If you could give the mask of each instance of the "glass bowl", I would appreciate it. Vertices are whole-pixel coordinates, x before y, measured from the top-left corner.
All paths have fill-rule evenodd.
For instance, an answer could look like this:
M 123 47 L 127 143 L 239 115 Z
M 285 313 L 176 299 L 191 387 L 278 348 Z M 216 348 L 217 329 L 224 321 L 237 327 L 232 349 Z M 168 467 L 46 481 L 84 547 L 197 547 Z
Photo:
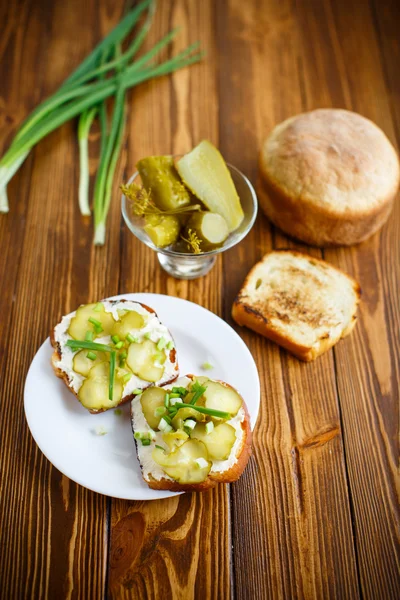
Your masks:
M 258 205 L 255 191 L 252 185 L 245 175 L 232 165 L 227 164 L 241 202 L 244 213 L 244 218 L 240 226 L 229 235 L 221 248 L 199 254 L 193 254 L 178 252 L 168 248 L 159 248 L 154 245 L 143 228 L 144 224 L 144 218 L 133 213 L 130 201 L 122 194 L 122 214 L 126 224 L 132 233 L 147 246 L 156 252 L 160 265 L 170 275 L 179 279 L 193 279 L 201 277 L 207 274 L 215 263 L 217 255 L 231 248 L 245 238 L 252 227 L 256 218 Z M 136 171 L 129 180 L 128 185 L 134 182 L 141 184 L 140 174 Z

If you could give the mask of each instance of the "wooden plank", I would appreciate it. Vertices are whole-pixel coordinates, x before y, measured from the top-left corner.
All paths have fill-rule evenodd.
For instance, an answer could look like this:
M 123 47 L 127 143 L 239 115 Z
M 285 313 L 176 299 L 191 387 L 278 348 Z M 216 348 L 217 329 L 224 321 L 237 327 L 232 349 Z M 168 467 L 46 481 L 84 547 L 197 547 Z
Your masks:
M 232 487 L 235 592 L 238 598 L 286 597 L 358 597 L 358 586 L 344 457 L 332 354 L 325 355 L 312 364 L 302 364 L 274 345 L 250 332 L 239 330 L 256 359 L 262 384 L 261 410 L 254 437 L 254 457 L 240 481 Z M 258 152 L 264 137 L 277 122 L 308 108 L 302 77 L 298 22 L 291 2 L 267 0 L 251 6 L 232 1 L 220 8 L 217 32 L 221 61 L 219 102 L 225 108 L 221 113 L 221 148 L 227 159 L 256 181 Z M 224 274 L 225 317 L 229 318 L 231 304 L 250 266 L 272 247 L 293 246 L 308 252 L 306 247 L 292 242 L 276 231 L 271 232 L 262 216 L 246 245 L 231 251 Z
M 119 269 L 119 234 L 120 212 L 117 202 L 113 208 L 107 246 L 100 249 L 92 249 L 92 227 L 80 216 L 77 203 L 77 151 L 74 125 L 67 125 L 47 138 L 34 150 L 31 160 L 34 168 L 29 182 L 30 169 L 24 166 L 19 176 L 24 197 L 20 198 L 14 182 L 9 191 L 12 205 L 11 238 L 22 247 L 14 249 L 19 271 L 14 290 L 11 275 L 6 294 L 14 293 L 15 302 L 11 317 L 2 387 L 0 468 L 2 472 L 0 502 L 2 549 L 0 555 L 1 593 L 4 598 L 74 598 L 101 598 L 105 588 L 107 545 L 107 498 L 84 489 L 59 473 L 41 453 L 30 435 L 23 412 L 23 387 L 28 367 L 38 347 L 61 316 L 83 302 L 117 292 Z M 36 74 L 44 81 L 41 93 L 47 94 L 59 84 L 79 59 L 70 41 L 79 32 L 79 51 L 85 54 L 100 33 L 93 19 L 95 3 L 85 4 L 70 0 L 66 3 L 24 4 L 14 19 L 15 35 L 10 38 L 8 53 L 15 58 L 13 94 L 7 97 L 7 111 L 20 115 L 22 108 L 28 108 L 29 86 L 32 100 L 37 94 L 32 76 Z M 18 104 L 18 80 L 28 86 L 21 96 L 25 104 Z M 16 268 L 11 252 L 8 268 Z M 103 3 L 102 11 L 106 16 L 111 13 Z M 1 305 L 5 315 L 10 308 Z M 82 25 L 93 21 L 90 29 Z M 58 32 L 48 37 L 48 31 Z
M 356 276 L 363 290 L 359 323 L 353 336 L 335 349 L 335 359 L 355 528 L 355 534 L 362 591 L 365 598 L 396 597 L 400 588 L 400 550 L 398 542 L 400 531 L 400 516 L 398 503 L 399 479 L 399 376 L 400 365 L 399 261 L 400 206 L 396 201 L 393 213 L 381 232 L 359 246 L 347 249 L 325 251 L 326 259 Z M 345 60 L 345 71 L 352 100 L 351 107 L 376 122 L 386 133 L 394 144 L 400 145 L 400 116 L 394 92 L 398 83 L 395 77 L 396 57 L 400 56 L 400 43 L 398 35 L 394 35 L 393 24 L 399 14 L 399 7 L 390 2 L 376 3 L 374 13 L 367 4 L 342 2 L 338 5 L 332 2 L 332 9 Z M 374 15 L 382 29 L 379 36 L 374 29 Z M 352 75 L 357 71 L 357 79 Z
M 172 598 L 188 600 L 192 598 L 228 598 L 230 593 L 229 494 L 225 485 L 204 494 L 189 494 L 161 501 L 139 502 L 113 501 L 111 517 L 110 560 L 108 579 L 110 598 Z M 192 2 L 160 3 L 147 45 L 151 45 L 173 27 L 180 25 L 182 29 L 173 48 L 174 53 L 198 38 L 207 50 L 207 61 L 167 78 L 144 85 L 134 92 L 131 104 L 128 147 L 128 158 L 125 179 L 133 173 L 135 162 L 144 156 L 159 153 L 184 153 L 204 137 L 218 143 L 215 59 L 212 20 L 213 5 L 211 1 L 200 3 Z M 221 315 L 222 297 L 219 283 L 222 276 L 220 259 L 209 275 L 202 279 L 189 282 L 174 280 L 161 270 L 155 253 L 136 239 L 123 226 L 120 293 L 147 291 L 161 293 L 188 299 L 200 304 Z

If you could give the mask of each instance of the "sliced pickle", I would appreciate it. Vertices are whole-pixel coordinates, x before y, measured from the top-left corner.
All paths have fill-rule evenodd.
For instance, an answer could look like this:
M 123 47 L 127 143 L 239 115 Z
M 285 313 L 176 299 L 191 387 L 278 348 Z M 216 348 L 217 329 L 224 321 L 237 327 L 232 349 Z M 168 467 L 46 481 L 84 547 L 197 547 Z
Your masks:
M 146 217 L 146 224 L 143 228 L 153 243 L 157 247 L 162 248 L 175 243 L 179 237 L 181 226 L 180 220 L 175 215 L 159 215 L 155 220 L 154 215 L 151 215 L 151 223 Z
M 225 460 L 229 457 L 236 438 L 236 433 L 234 427 L 226 423 L 219 423 L 211 432 L 207 434 L 204 424 L 197 424 L 190 435 L 191 439 L 196 439 L 201 441 L 206 445 L 208 452 L 210 458 L 214 460 Z
M 230 232 L 235 230 L 242 222 L 244 215 L 237 192 L 230 173 L 223 158 L 217 149 L 209 141 L 204 140 L 190 152 L 182 157 L 177 163 L 177 169 L 183 181 L 187 186 L 204 204 L 211 212 L 220 214 L 225 219 Z
M 89 371 L 88 377 L 83 383 L 78 392 L 78 397 L 82 405 L 87 409 L 94 410 L 108 409 L 118 405 L 122 396 L 123 387 L 120 378 L 114 377 L 113 395 L 113 399 L 109 400 L 109 362 L 104 362 L 96 365 Z
M 135 311 L 129 311 L 122 316 L 120 321 L 114 322 L 112 330 L 112 335 L 117 335 L 120 339 L 124 340 L 126 336 L 130 333 L 134 333 L 138 330 L 144 327 L 145 323 L 145 318 L 141 315 Z
M 174 160 L 172 156 L 152 156 L 140 160 L 136 165 L 140 174 L 144 188 L 151 193 L 151 197 L 158 208 L 164 211 L 175 210 L 181 207 L 189 205 L 191 200 L 189 192 L 183 184 L 176 170 Z
M 218 382 L 209 380 L 206 384 L 207 388 L 204 394 L 206 408 L 214 409 L 229 413 L 232 417 L 236 415 L 242 405 L 242 400 L 239 394 L 233 388 L 225 386 Z
M 184 425 L 184 420 L 190 418 L 194 419 L 199 422 L 205 422 L 207 416 L 195 410 L 196 409 L 189 406 L 186 408 L 180 408 L 172 420 L 172 426 L 177 430 L 182 429 Z
M 187 433 L 181 430 L 177 431 L 170 432 L 162 434 L 163 441 L 169 446 L 170 451 L 174 451 L 178 447 L 182 445 L 189 437 Z
M 210 251 L 221 246 L 227 238 L 229 234 L 228 226 L 225 220 L 220 214 L 209 212 L 198 212 L 193 214 L 187 223 L 184 235 L 188 239 L 190 235 L 190 231 L 194 232 L 197 236 L 200 242 L 200 247 L 202 252 Z
M 86 377 L 91 369 L 98 364 L 110 360 L 106 353 L 95 351 L 96 357 L 95 361 L 86 357 L 90 350 L 85 349 L 76 353 L 73 358 L 73 370 L 78 373 Z
M 153 430 L 157 430 L 159 422 L 160 422 L 161 416 L 155 416 L 155 412 L 157 408 L 164 406 L 164 402 L 166 393 L 162 388 L 156 387 L 150 387 L 145 390 L 142 394 L 140 398 L 141 407 L 146 420 L 149 425 Z
M 164 367 L 155 365 L 156 360 L 159 363 L 165 362 L 166 358 L 164 353 L 158 351 L 155 343 L 150 340 L 146 340 L 141 343 L 132 343 L 129 347 L 126 363 L 133 373 L 145 381 L 156 382 L 162 378 L 164 371 Z
M 206 479 L 211 468 L 212 464 L 208 459 L 208 454 L 206 446 L 200 441 L 196 440 L 188 440 L 171 453 L 167 454 L 157 447 L 152 451 L 152 457 L 155 462 L 160 465 L 167 475 L 182 484 L 200 483 Z M 202 468 L 197 465 L 195 460 L 201 458 L 207 461 L 207 465 Z
M 110 335 L 114 324 L 114 320 L 111 313 L 106 312 L 102 303 L 93 304 L 83 305 L 78 308 L 75 315 L 71 320 L 68 331 L 69 335 L 76 340 L 84 340 L 87 331 L 91 331 L 94 333 L 94 337 Z M 96 333 L 95 329 L 92 323 L 89 322 L 89 317 L 101 323 L 103 330 L 102 332 Z M 93 310 L 96 308 L 100 308 L 100 310 Z

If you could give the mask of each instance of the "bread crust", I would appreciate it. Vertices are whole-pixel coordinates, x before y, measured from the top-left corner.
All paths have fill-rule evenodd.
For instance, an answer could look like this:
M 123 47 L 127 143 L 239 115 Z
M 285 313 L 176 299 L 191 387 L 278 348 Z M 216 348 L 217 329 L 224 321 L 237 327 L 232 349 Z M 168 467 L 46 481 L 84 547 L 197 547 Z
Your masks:
M 61 349 L 55 339 L 55 329 L 54 327 L 50 333 L 50 342 L 54 349 L 51 360 L 52 367 L 56 376 L 64 381 L 70 392 L 79 400 L 78 394 L 71 385 L 67 374 L 56 366 L 56 363 L 60 361 L 62 357 L 61 353 Z M 120 402 L 111 408 L 114 409 L 132 400 L 135 396 L 135 394 L 129 394 L 129 395 L 122 397 Z M 175 364 L 175 370 L 177 371 L 177 375 L 164 384 L 168 385 L 177 379 L 179 375 L 179 366 L 177 360 Z M 112 409 L 101 409 L 97 410 L 84 407 L 87 410 L 92 414 L 99 414 Z M 143 303 L 137 302 L 139 304 L 149 312 L 157 315 L 156 311 Z M 170 352 L 170 360 L 174 363 L 176 359 L 176 350 L 174 347 Z M 125 302 L 128 300 L 122 299 L 117 302 Z M 152 385 L 150 382 L 143 390 Z
M 250 418 L 247 407 L 242 397 L 242 405 L 245 415 L 241 425 L 243 432 L 242 444 L 237 455 L 237 461 L 228 471 L 210 473 L 204 482 L 193 484 L 181 484 L 171 479 L 164 478 L 157 480 L 150 476 L 149 479 L 143 478 L 151 489 L 188 492 L 200 492 L 205 491 L 214 487 L 219 483 L 231 483 L 237 480 L 243 472 L 247 464 L 251 454 L 251 447 L 252 435 L 250 423 Z M 237 390 L 227 383 L 220 380 L 213 380 L 229 388 Z M 193 379 L 194 375 L 188 374 L 186 377 Z M 135 439 L 136 445 L 137 450 L 137 443 Z
M 318 346 L 307 346 L 301 345 L 286 337 L 274 327 L 272 323 L 259 311 L 248 304 L 244 298 L 246 289 L 260 263 L 257 263 L 249 272 L 238 295 L 235 300 L 232 307 L 232 317 L 238 325 L 245 326 L 253 330 L 288 350 L 292 354 L 301 360 L 307 362 L 313 361 L 319 356 L 328 350 L 342 338 L 350 334 L 354 327 L 357 319 L 356 314 L 357 307 L 361 297 L 361 289 L 358 283 L 350 276 L 339 268 L 329 265 L 330 268 L 335 270 L 350 281 L 356 296 L 356 301 L 353 313 L 349 325 L 344 329 L 340 333 L 337 337 L 329 337 L 325 339 L 320 339 Z M 271 254 L 276 253 L 284 253 L 301 258 L 309 259 L 309 256 L 299 252 L 291 250 L 275 250 L 264 256 L 262 262 Z M 313 262 L 323 265 L 327 265 L 325 261 L 312 257 Z
M 400 168 L 395 150 L 381 130 L 373 123 L 360 115 L 348 111 L 333 109 L 320 109 L 291 118 L 277 126 L 266 141 L 259 158 L 259 171 L 258 194 L 260 205 L 268 218 L 285 233 L 309 244 L 322 247 L 357 244 L 368 238 L 382 227 L 391 212 L 400 182 Z

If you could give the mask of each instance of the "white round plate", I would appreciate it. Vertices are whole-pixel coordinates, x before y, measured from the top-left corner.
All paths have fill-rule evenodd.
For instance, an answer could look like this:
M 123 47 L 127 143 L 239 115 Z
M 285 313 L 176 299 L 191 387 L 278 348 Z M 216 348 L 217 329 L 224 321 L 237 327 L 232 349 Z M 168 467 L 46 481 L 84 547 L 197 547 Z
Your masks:
M 33 437 L 43 453 L 56 468 L 72 480 L 93 491 L 117 498 L 136 500 L 148 500 L 173 496 L 174 492 L 151 490 L 142 479 L 130 423 L 130 404 L 121 406 L 122 414 L 116 415 L 113 409 L 94 416 L 83 408 L 64 383 L 55 376 L 50 361 L 53 349 L 48 338 L 35 355 L 27 376 L 24 398 L 26 418 Z M 213 378 L 224 380 L 237 388 L 244 398 L 254 427 L 259 409 L 260 390 L 258 373 L 253 359 L 246 345 L 231 327 L 221 319 L 201 306 L 178 298 L 155 294 L 125 294 L 112 298 L 123 298 L 144 303 L 154 308 L 162 322 L 170 329 L 176 344 L 181 376 L 188 373 L 202 374 L 201 365 L 207 361 L 215 367 L 206 374 Z M 108 433 L 100 436 L 94 431 L 102 426 Z

